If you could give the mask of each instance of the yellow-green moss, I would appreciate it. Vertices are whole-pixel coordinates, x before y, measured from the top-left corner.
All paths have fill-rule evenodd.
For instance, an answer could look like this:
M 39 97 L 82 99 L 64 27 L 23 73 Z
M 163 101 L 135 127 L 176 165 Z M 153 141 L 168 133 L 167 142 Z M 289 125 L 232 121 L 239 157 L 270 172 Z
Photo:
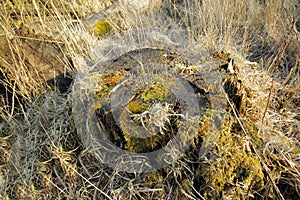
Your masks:
M 154 149 L 160 147 L 158 146 L 162 146 L 164 136 L 160 134 L 154 135 L 150 135 L 150 133 L 144 132 L 143 133 L 139 132 L 137 133 L 144 134 L 148 134 L 146 138 L 145 136 L 139 137 L 131 137 L 135 134 L 132 132 L 127 132 L 123 130 L 123 134 L 126 141 L 126 150 L 131 151 L 129 152 L 141 153 L 150 152 Z
M 216 146 L 214 150 L 215 158 L 210 160 L 207 164 L 201 166 L 199 175 L 204 178 L 205 182 L 213 189 L 203 192 L 206 199 L 218 199 L 224 197 L 224 196 L 235 195 L 238 199 L 243 197 L 243 193 L 249 193 L 262 187 L 264 178 L 263 169 L 258 158 L 251 150 L 249 142 L 240 130 L 236 129 L 230 121 L 234 119 L 229 119 L 223 126 L 223 128 L 218 138 L 215 142 Z
M 93 28 L 93 32 L 95 36 L 100 37 L 101 37 L 110 32 L 111 28 L 111 25 L 106 21 L 100 20 Z
M 169 91 L 170 90 L 161 84 L 159 83 L 148 87 L 147 87 L 145 91 L 141 94 L 141 98 L 146 101 L 151 100 L 162 100 L 168 95 Z
M 135 100 L 136 101 L 132 101 L 128 103 L 128 109 L 131 113 L 135 114 L 139 114 L 145 111 L 150 107 L 149 103 L 143 103 L 139 101 Z

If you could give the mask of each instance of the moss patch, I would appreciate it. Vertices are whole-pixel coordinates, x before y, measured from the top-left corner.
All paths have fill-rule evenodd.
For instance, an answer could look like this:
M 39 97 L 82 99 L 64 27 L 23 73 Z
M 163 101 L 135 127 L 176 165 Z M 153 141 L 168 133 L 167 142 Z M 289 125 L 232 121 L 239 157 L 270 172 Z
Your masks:
M 101 37 L 109 33 L 111 29 L 111 25 L 106 21 L 100 20 L 93 28 L 93 32 L 95 36 L 100 37 Z
M 128 109 L 131 113 L 135 114 L 139 114 L 147 110 L 148 108 L 149 110 L 149 105 L 150 107 L 149 103 L 143 103 L 139 101 L 135 100 L 128 103 Z
M 148 86 L 145 91 L 141 94 L 141 98 L 146 101 L 151 100 L 162 100 L 168 95 L 169 91 L 170 90 L 161 84 L 159 83 L 151 86 Z
M 213 151 L 215 157 L 199 168 L 198 175 L 204 179 L 205 183 L 209 185 L 211 189 L 206 190 L 203 195 L 208 199 L 219 199 L 225 196 L 235 195 L 237 197 L 242 199 L 244 194 L 251 194 L 251 191 L 261 189 L 264 183 L 263 180 L 264 178 L 263 169 L 257 156 L 252 153 L 249 142 L 243 134 L 242 132 L 237 130 L 234 123 L 233 124 L 231 115 L 223 126 L 223 128 L 215 144 L 215 147 Z

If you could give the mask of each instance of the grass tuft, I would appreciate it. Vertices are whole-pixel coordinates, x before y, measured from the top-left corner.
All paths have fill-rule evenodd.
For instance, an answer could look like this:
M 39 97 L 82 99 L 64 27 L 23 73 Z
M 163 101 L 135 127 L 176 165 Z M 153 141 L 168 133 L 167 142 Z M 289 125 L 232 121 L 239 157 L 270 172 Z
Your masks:
M 300 118 L 299 13 L 299 2 L 295 0 L 246 1 L 232 0 L 175 0 L 153 1 L 149 9 L 133 10 L 135 8 L 113 3 L 124 2 L 111 0 L 97 1 L 87 1 L 1 0 L 0 5 L 0 199 L 200 199 L 300 199 L 300 129 L 299 122 Z M 186 39 L 192 41 L 208 52 L 207 56 L 221 54 L 228 55 L 233 61 L 233 69 L 239 69 L 231 76 L 236 83 L 232 86 L 230 81 L 226 90 L 228 103 L 227 121 L 222 126 L 222 130 L 209 129 L 210 115 L 218 112 L 213 110 L 203 120 L 203 127 L 198 128 L 197 135 L 186 155 L 169 166 L 147 174 L 130 174 L 120 170 L 127 163 L 120 161 L 119 167 L 111 168 L 101 163 L 86 144 L 77 134 L 72 108 L 73 103 L 72 90 L 66 80 L 67 76 L 82 75 L 82 87 L 87 88 L 92 87 L 93 72 L 99 79 L 97 64 L 111 61 L 109 55 L 116 59 L 122 51 L 127 52 L 142 47 L 156 47 L 171 51 L 175 48 L 182 48 L 184 53 L 199 61 L 195 56 L 199 52 L 186 46 L 181 46 L 173 40 L 179 30 L 188 32 Z M 144 100 L 158 100 L 168 95 L 163 85 L 157 85 L 153 88 L 148 88 L 141 95 Z M 100 91 L 104 96 L 124 75 L 113 75 L 100 78 L 104 86 Z M 138 101 L 131 101 L 127 108 L 134 114 L 142 114 L 151 107 Z M 110 6 L 115 4 L 117 9 L 104 19 L 95 17 L 90 18 L 93 14 L 107 12 L 115 6 Z M 95 34 L 91 34 L 89 22 L 93 23 L 96 18 Z M 61 84 L 70 89 L 63 93 L 59 90 Z M 237 110 L 238 97 L 244 101 Z M 125 37 L 121 43 L 116 44 L 116 37 L 119 42 L 123 33 Z M 135 34 L 126 35 L 126 31 L 134 31 Z M 161 30 L 162 34 L 158 34 L 152 29 Z M 237 92 L 229 93 L 230 88 L 234 88 Z M 189 73 L 195 73 L 197 69 L 190 69 Z M 162 118 L 166 121 L 171 121 L 166 117 Z M 144 148 L 148 145 L 138 144 Z

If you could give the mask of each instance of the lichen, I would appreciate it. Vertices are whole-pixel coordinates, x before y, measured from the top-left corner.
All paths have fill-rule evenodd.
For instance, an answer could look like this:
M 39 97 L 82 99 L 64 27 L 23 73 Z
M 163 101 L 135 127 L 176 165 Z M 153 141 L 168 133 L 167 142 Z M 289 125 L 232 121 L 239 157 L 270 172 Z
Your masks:
M 106 77 L 104 80 L 104 83 L 112 86 L 116 85 L 119 80 L 123 77 L 121 74 L 114 74 L 114 75 Z
M 102 98 L 108 96 L 111 92 L 114 86 L 118 85 L 116 84 L 126 75 L 121 71 L 117 73 L 108 73 L 104 75 L 99 76 L 98 81 L 98 86 L 96 89 L 96 101 L 94 107 L 96 109 L 97 109 L 101 108 L 101 104 L 100 102 Z

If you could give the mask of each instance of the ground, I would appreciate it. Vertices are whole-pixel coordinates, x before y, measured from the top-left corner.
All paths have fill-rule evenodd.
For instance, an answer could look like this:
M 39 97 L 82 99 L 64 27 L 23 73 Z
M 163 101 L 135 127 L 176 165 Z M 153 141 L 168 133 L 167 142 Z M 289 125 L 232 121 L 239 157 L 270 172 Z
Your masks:
M 112 0 L 90 1 L 23 1 L 5 0 L 0 2 L 0 160 L 0 199 L 263 199 L 299 199 L 300 171 L 300 126 L 300 88 L 299 61 L 300 51 L 299 2 L 292 0 L 282 1 L 227 1 L 165 0 L 147 10 L 121 10 L 110 16 L 95 20 L 86 20 L 92 15 L 103 10 L 116 2 Z M 92 107 L 99 116 L 99 125 L 108 129 L 108 136 L 116 146 L 134 152 L 149 152 L 165 146 L 182 125 L 179 120 L 192 119 L 190 126 L 185 126 L 187 135 L 184 142 L 191 141 L 183 156 L 166 166 L 148 173 L 129 173 L 123 171 L 124 163 L 120 162 L 118 168 L 103 164 L 92 147 L 91 135 L 83 135 L 74 112 L 75 102 L 84 98 L 93 88 L 97 98 Z M 151 63 L 160 62 L 165 66 L 170 67 L 185 80 L 190 83 L 203 112 L 201 117 L 183 115 L 184 103 L 168 90 L 177 82 L 171 77 L 153 78 L 154 82 L 135 89 L 128 103 L 124 108 L 129 114 L 122 116 L 123 132 L 116 128 L 111 114 L 105 103 L 110 94 L 122 87 L 124 80 L 138 72 L 128 70 L 130 59 L 135 58 L 135 66 L 139 64 L 138 57 L 126 56 L 126 52 L 145 47 L 156 47 L 157 57 L 151 57 Z M 223 101 L 216 93 L 213 83 L 208 81 L 205 86 L 199 74 L 215 76 L 214 68 L 220 75 L 220 82 L 224 91 Z M 132 137 L 134 127 L 158 130 L 159 134 L 143 140 Z M 103 70 L 99 64 L 112 63 L 110 69 Z M 176 36 L 186 31 L 186 38 Z M 189 138 L 191 131 L 195 137 Z M 223 112 L 216 107 L 225 108 Z

